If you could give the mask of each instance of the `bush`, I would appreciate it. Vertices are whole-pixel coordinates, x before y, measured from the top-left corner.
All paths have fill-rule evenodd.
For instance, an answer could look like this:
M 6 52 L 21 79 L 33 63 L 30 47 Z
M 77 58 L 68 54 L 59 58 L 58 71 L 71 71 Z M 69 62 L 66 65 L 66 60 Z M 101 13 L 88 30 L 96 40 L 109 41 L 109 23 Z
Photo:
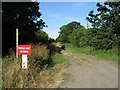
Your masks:
M 49 54 L 49 49 L 48 51 L 47 46 L 43 45 L 42 45 L 36 44 L 38 45 L 32 45 L 32 52 L 30 58 L 31 66 L 37 69 L 42 69 L 45 65 L 49 65 L 51 61 L 49 58 L 50 57 Z
M 35 32 L 36 39 L 34 39 L 38 42 L 40 42 L 44 43 L 48 42 L 48 34 L 42 30 L 38 30 L 40 31 Z
M 7 56 L 1 60 L 3 61 L 2 64 L 2 69 L 3 67 L 2 74 L 3 76 L 2 77 L 3 81 L 2 88 L 13 88 L 11 87 L 15 88 L 13 87 L 17 88 L 32 87 L 36 87 L 34 77 L 35 79 L 35 75 L 38 74 L 39 76 L 38 71 L 39 69 L 39 71 L 42 70 L 47 64 L 47 66 L 50 65 L 51 59 L 49 59 L 50 55 L 49 57 L 49 51 L 45 45 L 41 45 L 37 44 L 38 45 L 32 45 L 32 51 L 31 56 L 28 56 L 28 65 L 27 69 L 23 70 L 25 69 L 22 69 L 21 64 L 22 63 L 21 56 L 19 56 L 19 60 L 16 60 L 15 53 L 12 52 L 10 55 L 11 56 Z M 38 84 L 39 86 L 39 83 Z
M 70 36 L 69 35 L 70 42 L 73 46 L 78 47 L 82 47 L 86 46 L 87 39 L 86 34 L 87 30 L 84 28 L 79 28 L 75 30 L 74 30 Z

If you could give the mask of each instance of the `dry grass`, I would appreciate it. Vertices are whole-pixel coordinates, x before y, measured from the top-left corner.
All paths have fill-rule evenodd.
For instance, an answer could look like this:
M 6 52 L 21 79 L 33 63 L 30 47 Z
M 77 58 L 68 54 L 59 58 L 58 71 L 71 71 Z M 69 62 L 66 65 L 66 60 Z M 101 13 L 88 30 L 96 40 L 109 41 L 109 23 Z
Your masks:
M 35 78 L 36 83 L 38 84 L 37 87 L 46 88 L 58 88 L 61 83 L 63 82 L 62 78 L 63 72 L 64 74 L 64 69 L 62 69 L 60 65 L 55 65 L 55 66 L 48 70 L 44 70 L 37 74 Z
M 45 66 L 46 65 L 50 64 L 49 60 L 50 62 L 49 57 L 49 49 L 48 51 L 47 46 L 43 45 L 36 44 L 38 45 L 32 45 L 32 51 L 31 55 L 29 59 L 30 65 L 31 63 L 31 68 L 34 68 L 38 70 L 43 69 Z
M 44 68 L 37 70 L 35 70 L 34 66 L 37 66 L 35 65 L 36 63 L 36 59 L 41 61 L 43 60 L 44 61 L 48 59 L 48 55 L 49 51 L 46 47 L 47 46 L 41 45 L 33 45 L 32 47 L 32 51 L 33 51 L 30 58 L 29 57 L 28 68 L 26 69 L 25 70 L 21 68 L 21 58 L 18 60 L 15 59 L 15 55 L 14 53 L 10 54 L 12 55 L 3 59 L 3 68 L 2 72 L 3 76 L 2 79 L 3 77 L 3 86 L 1 87 L 6 88 L 55 88 L 59 87 L 59 85 L 63 82 L 62 77 L 62 76 L 64 73 L 63 65 L 59 64 L 55 64 L 53 67 L 47 68 L 45 67 L 46 65 L 45 66 L 44 64 Z M 43 64 L 40 63 L 38 64 L 43 65 Z

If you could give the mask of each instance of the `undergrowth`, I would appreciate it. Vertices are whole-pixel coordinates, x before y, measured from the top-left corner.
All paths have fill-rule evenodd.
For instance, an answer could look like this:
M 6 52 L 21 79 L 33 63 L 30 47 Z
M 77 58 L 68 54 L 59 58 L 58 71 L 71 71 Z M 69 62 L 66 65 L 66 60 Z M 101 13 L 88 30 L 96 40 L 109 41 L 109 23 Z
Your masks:
M 18 60 L 16 60 L 15 55 L 15 53 L 13 52 L 8 56 L 4 57 L 2 60 L 2 81 L 3 79 L 2 87 L 3 89 L 8 88 L 49 88 L 54 87 L 52 88 L 57 88 L 62 80 L 61 78 L 64 72 L 63 72 L 65 65 L 66 67 L 66 62 L 64 62 L 64 58 L 62 58 L 60 54 L 57 54 L 57 53 L 51 56 L 49 54 L 49 49 L 46 48 L 48 47 L 44 45 L 40 45 L 39 44 L 35 45 L 32 45 L 32 52 L 30 57 L 29 55 L 28 61 L 28 65 L 27 69 L 22 69 L 21 64 L 21 57 L 20 55 Z M 58 82 L 59 80 L 59 84 Z M 49 67 L 50 66 L 52 67 Z

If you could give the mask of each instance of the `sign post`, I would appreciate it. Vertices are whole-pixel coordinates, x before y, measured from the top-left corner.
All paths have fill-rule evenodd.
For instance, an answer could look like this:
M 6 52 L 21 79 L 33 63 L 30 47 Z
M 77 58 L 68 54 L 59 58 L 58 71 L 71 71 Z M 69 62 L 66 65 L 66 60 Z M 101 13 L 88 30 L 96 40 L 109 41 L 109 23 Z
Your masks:
M 31 45 L 18 45 L 18 54 L 21 55 L 22 55 L 22 68 L 25 69 L 27 68 L 27 55 L 30 55 L 31 53 Z
M 16 59 L 18 59 L 18 29 L 16 29 Z

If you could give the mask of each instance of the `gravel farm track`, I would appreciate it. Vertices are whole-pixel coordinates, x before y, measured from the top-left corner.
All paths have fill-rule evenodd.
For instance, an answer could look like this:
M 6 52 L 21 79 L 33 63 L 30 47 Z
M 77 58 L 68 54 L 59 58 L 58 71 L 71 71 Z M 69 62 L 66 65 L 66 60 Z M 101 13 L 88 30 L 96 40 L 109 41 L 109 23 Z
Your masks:
M 69 74 L 69 79 L 68 79 L 61 84 L 63 85 L 60 85 L 60 88 L 118 88 L 118 65 L 116 63 L 110 62 L 103 60 L 99 60 L 94 57 L 87 55 L 81 54 L 83 55 L 71 53 L 67 51 L 62 51 L 62 54 L 67 61 L 68 61 L 69 65 L 66 69 L 66 73 Z

